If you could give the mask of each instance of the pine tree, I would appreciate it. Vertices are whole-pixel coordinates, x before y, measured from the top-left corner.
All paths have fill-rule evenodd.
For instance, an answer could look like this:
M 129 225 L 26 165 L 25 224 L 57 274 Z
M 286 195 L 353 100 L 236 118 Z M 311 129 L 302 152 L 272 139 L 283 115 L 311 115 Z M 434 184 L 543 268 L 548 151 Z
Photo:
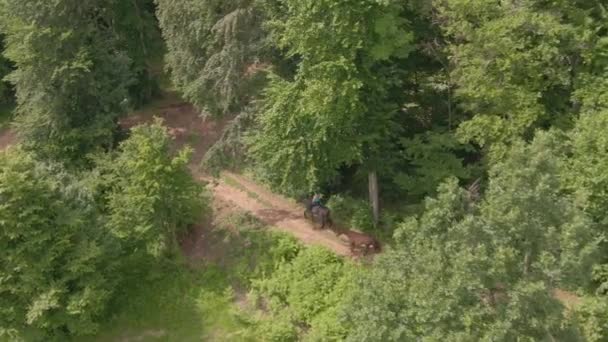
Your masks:
M 164 39 L 167 45 L 166 65 L 174 84 L 184 97 L 207 114 L 218 115 L 239 111 L 256 90 L 248 87 L 251 74 L 249 68 L 255 65 L 260 59 L 263 37 L 262 14 L 252 0 L 226 1 L 215 0 L 193 1 L 155 0 L 158 6 L 157 14 Z
M 6 33 L 6 56 L 15 64 L 16 70 L 7 78 L 15 85 L 17 101 L 17 128 L 27 148 L 48 158 L 67 160 L 79 160 L 89 152 L 111 144 L 114 128 L 128 98 L 127 87 L 132 83 L 131 61 L 126 53 L 118 48 L 117 39 L 114 33 L 112 2 L 99 0 L 84 2 L 75 0 L 26 2 L 14 0 L 7 0 L 0 4 L 1 29 Z

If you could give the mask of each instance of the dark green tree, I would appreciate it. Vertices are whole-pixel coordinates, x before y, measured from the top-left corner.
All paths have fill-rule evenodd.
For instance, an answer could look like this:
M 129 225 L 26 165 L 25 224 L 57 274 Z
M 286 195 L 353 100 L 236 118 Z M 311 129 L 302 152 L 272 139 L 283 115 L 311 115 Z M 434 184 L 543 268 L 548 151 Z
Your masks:
M 2 54 L 4 50 L 5 46 L 4 39 L 4 35 L 0 34 L 0 105 L 5 104 L 12 101 L 12 93 L 10 85 L 4 78 L 12 71 L 12 64 L 5 58 L 4 58 Z
M 140 126 L 133 129 L 130 138 L 123 142 L 114 156 L 107 156 L 99 161 L 99 170 L 102 178 L 100 187 L 103 197 L 105 211 L 108 217 L 108 228 L 129 247 L 124 251 L 139 250 L 151 255 L 159 257 L 175 251 L 177 241 L 176 235 L 198 221 L 205 212 L 205 205 L 202 186 L 192 178 L 188 165 L 191 149 L 183 149 L 173 156 L 170 149 L 171 140 L 166 129 L 158 121 L 153 124 Z
M 156 8 L 153 0 L 130 0 L 126 1 L 114 1 L 113 14 L 114 19 L 113 23 L 115 32 L 117 36 L 120 49 L 126 52 L 132 62 L 131 67 L 135 80 L 128 88 L 132 106 L 140 106 L 151 100 L 155 96 L 159 94 L 160 89 L 159 78 L 162 67 L 162 59 L 166 50 L 164 46 L 155 12 Z
M 112 2 L 99 0 L 86 2 L 67 0 L 55 2 L 6 0 L 0 3 L 0 24 L 6 35 L 6 47 L 5 56 L 15 64 L 16 69 L 8 78 L 15 86 L 18 105 L 16 123 L 25 147 L 45 157 L 66 160 L 79 160 L 85 154 L 112 143 L 113 131 L 128 99 L 128 87 L 132 82 L 131 61 L 126 53 L 120 49 L 113 25 L 114 21 Z
M 174 84 L 181 94 L 198 108 L 214 115 L 219 115 L 234 111 L 238 112 L 256 90 L 248 87 L 249 81 L 257 69 L 264 36 L 262 28 L 262 13 L 252 0 L 225 1 L 217 0 L 194 1 L 156 0 L 158 17 L 163 36 L 167 46 L 166 65 Z

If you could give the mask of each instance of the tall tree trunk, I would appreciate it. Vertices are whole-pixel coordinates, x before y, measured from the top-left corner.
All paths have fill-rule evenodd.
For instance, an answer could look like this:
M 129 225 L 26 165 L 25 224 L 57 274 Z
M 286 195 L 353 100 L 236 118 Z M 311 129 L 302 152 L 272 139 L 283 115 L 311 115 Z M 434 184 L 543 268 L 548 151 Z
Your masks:
M 379 221 L 379 192 L 377 175 L 376 171 L 370 171 L 368 177 L 369 194 L 369 198 L 372 210 L 374 224 L 377 228 Z

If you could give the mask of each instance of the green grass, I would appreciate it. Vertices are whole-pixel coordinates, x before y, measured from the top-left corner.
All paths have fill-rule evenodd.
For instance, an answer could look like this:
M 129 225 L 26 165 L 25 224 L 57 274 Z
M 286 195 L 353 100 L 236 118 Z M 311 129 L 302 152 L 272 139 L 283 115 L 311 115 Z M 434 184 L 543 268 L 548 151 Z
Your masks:
M 235 301 L 235 289 L 249 290 L 252 279 L 271 274 L 276 268 L 278 262 L 295 257 L 300 246 L 291 236 L 266 230 L 259 221 L 247 214 L 240 214 L 229 217 L 220 223 L 221 229 L 217 229 L 208 235 L 212 245 L 225 253 L 220 264 L 204 262 L 197 266 L 189 266 L 171 263 L 154 266 L 143 275 L 134 278 L 127 283 L 110 306 L 111 318 L 100 328 L 97 336 L 77 339 L 84 342 L 137 341 L 187 342 L 192 341 L 255 341 L 256 329 L 258 322 L 255 309 L 247 307 L 243 310 Z
M 121 294 L 113 309 L 117 312 L 109 322 L 102 327 L 98 336 L 83 340 L 96 342 L 130 339 L 149 341 L 193 341 L 214 340 L 230 336 L 231 341 L 248 341 L 246 334 L 250 325 L 241 313 L 237 311 L 233 303 L 232 290 L 225 271 L 213 266 L 209 266 L 196 270 L 189 270 L 183 267 L 165 271 L 160 278 L 141 281 L 139 287 L 135 284 L 127 291 Z

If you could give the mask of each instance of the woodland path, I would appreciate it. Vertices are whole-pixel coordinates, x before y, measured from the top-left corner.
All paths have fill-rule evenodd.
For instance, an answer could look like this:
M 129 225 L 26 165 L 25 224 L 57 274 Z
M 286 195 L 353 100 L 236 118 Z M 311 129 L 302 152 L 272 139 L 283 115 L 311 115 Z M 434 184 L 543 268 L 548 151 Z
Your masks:
M 122 122 L 123 127 L 128 128 L 141 123 L 152 121 L 154 116 L 162 118 L 169 130 L 178 148 L 187 144 L 194 148 L 193 158 L 190 166 L 195 177 L 202 181 L 207 182 L 208 186 L 214 197 L 214 201 L 224 203 L 253 215 L 268 225 L 273 229 L 291 234 L 305 244 L 323 246 L 342 256 L 353 256 L 345 242 L 328 230 L 315 230 L 312 223 L 302 217 L 304 208 L 293 201 L 273 193 L 243 176 L 226 172 L 218 179 L 214 179 L 200 172 L 200 163 L 205 153 L 219 138 L 228 120 L 203 120 L 192 106 L 169 97 L 132 114 Z M 187 245 L 194 249 L 187 252 L 192 256 L 199 256 L 206 252 L 201 250 L 205 244 L 205 235 L 196 233 L 189 236 L 192 241 L 187 241 Z M 555 289 L 552 294 L 569 308 L 580 304 L 580 298 L 571 292 Z M 10 129 L 0 130 L 0 152 L 15 142 L 16 136 Z M 204 230 L 212 227 L 200 227 Z
M 288 198 L 275 194 L 261 186 L 241 175 L 225 172 L 218 178 L 213 178 L 200 172 L 200 163 L 205 153 L 220 137 L 228 119 L 216 120 L 210 119 L 206 120 L 202 119 L 196 110 L 189 104 L 169 98 L 131 115 L 122 122 L 123 127 L 128 128 L 141 123 L 151 121 L 154 116 L 162 118 L 174 140 L 177 148 L 189 144 L 194 150 L 193 156 L 190 167 L 195 177 L 202 181 L 206 182 L 215 200 L 225 202 L 243 211 L 250 213 L 273 229 L 291 234 L 305 244 L 323 246 L 342 256 L 352 256 L 347 244 L 330 231 L 314 229 L 312 223 L 303 217 L 304 208 Z M 190 241 L 191 246 L 204 245 L 198 241 Z M 199 234 L 194 234 L 194 238 L 202 238 Z
M 207 150 L 220 138 L 228 119 L 216 120 L 204 120 L 190 104 L 182 102 L 171 95 L 164 99 L 156 102 L 130 115 L 121 122 L 122 128 L 130 128 L 139 124 L 152 121 L 155 116 L 162 118 L 175 142 L 176 149 L 189 144 L 194 150 L 190 167 L 194 176 L 201 181 L 206 182 L 213 195 L 214 200 L 228 203 L 233 207 L 251 214 L 273 229 L 291 234 L 305 244 L 323 246 L 342 256 L 348 256 L 352 255 L 348 246 L 333 233 L 327 230 L 315 230 L 311 222 L 303 217 L 304 208 L 291 200 L 275 194 L 243 176 L 225 172 L 219 179 L 210 177 L 200 171 L 200 163 Z M 15 142 L 16 136 L 10 129 L 0 130 L 0 151 L 5 149 Z M 204 246 L 203 241 L 189 241 L 190 246 Z M 204 239 L 201 234 L 192 234 L 192 239 Z M 196 255 L 202 251 L 191 251 Z
M 191 165 L 192 172 L 199 180 L 207 182 L 209 190 L 213 193 L 214 199 L 229 203 L 234 207 L 251 214 L 274 229 L 289 233 L 307 245 L 318 245 L 323 246 L 342 256 L 351 256 L 348 246 L 334 234 L 327 230 L 315 230 L 311 222 L 303 218 L 303 207 L 284 197 L 274 194 L 252 181 L 242 176 L 230 173 L 225 173 L 218 179 L 214 179 L 200 172 L 200 163 L 207 150 L 219 139 L 228 120 L 204 120 L 190 104 L 184 103 L 170 96 L 134 113 L 123 120 L 120 124 L 125 128 L 130 128 L 139 124 L 152 121 L 155 116 L 162 118 L 174 140 L 176 148 L 189 144 L 194 150 Z M 0 130 L 0 150 L 3 150 L 15 142 L 16 136 L 10 129 Z M 200 241 L 190 241 L 192 246 L 204 246 Z M 193 238 L 203 239 L 201 235 L 193 234 Z

